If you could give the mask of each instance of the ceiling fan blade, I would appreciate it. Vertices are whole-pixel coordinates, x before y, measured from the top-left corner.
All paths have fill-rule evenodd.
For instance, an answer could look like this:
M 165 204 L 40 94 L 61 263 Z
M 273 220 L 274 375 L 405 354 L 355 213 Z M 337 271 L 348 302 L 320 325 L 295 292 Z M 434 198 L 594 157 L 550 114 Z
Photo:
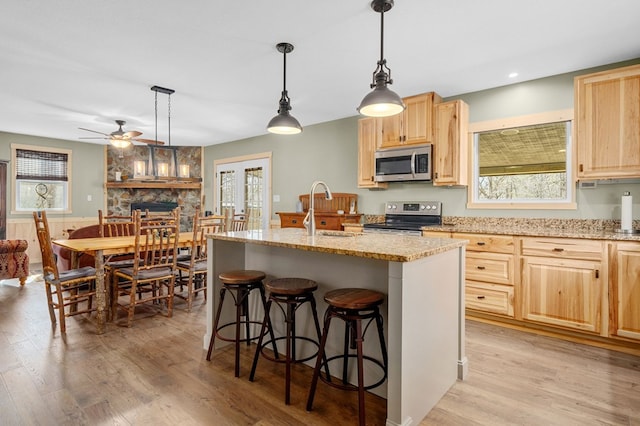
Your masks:
M 134 138 L 138 136 L 142 135 L 142 132 L 136 131 L 128 131 L 123 134 L 123 138 Z
M 87 131 L 100 134 L 106 136 L 110 136 L 110 135 L 105 133 L 89 129 L 83 128 L 78 128 L 81 130 Z
M 107 140 L 110 138 L 104 137 L 80 137 L 77 139 L 96 139 Z
M 140 142 L 152 145 L 164 145 L 165 143 L 166 142 L 147 139 L 139 139 L 135 138 L 137 139 L 132 139 L 133 141 Z

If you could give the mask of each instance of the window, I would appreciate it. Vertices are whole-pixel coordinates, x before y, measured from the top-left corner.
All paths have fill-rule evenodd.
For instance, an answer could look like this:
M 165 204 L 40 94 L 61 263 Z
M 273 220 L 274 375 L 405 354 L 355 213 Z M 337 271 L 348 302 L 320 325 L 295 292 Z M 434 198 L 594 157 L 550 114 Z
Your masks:
M 71 160 L 71 151 L 33 146 L 12 145 L 13 169 L 13 174 L 15 181 L 14 211 L 19 212 L 42 210 L 57 212 L 66 212 L 70 210 L 69 182 L 70 174 L 69 168 Z
M 561 111 L 473 124 L 469 127 L 472 134 L 472 177 L 468 208 L 560 209 L 575 209 L 571 152 L 572 110 Z

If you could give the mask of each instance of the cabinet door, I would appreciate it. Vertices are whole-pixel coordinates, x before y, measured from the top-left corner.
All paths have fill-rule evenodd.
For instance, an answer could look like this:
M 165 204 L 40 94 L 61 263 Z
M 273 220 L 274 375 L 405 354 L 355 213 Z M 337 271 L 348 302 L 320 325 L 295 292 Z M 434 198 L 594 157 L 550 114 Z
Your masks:
M 403 98 L 406 108 L 403 114 L 402 128 L 403 144 L 407 145 L 418 144 L 432 143 L 434 138 L 434 102 L 440 102 L 440 97 L 434 93 L 429 93 Z
M 374 182 L 375 168 L 375 151 L 379 146 L 380 142 L 379 123 L 379 119 L 375 118 L 363 118 L 358 121 L 358 188 L 386 188 L 389 184 Z
M 575 94 L 575 126 L 577 133 L 575 138 L 577 158 L 577 177 L 582 178 L 619 178 L 640 176 L 640 102 L 640 65 L 633 66 L 576 77 L 574 82 Z
M 393 116 L 380 118 L 380 148 L 391 148 L 403 146 L 403 131 L 402 133 L 404 113 L 400 113 Z
M 600 276 L 601 262 L 596 262 L 570 259 L 566 260 L 553 258 L 531 257 L 524 256 L 522 260 L 522 306 L 523 319 L 591 332 L 599 333 L 601 329 L 601 304 L 602 284 Z
M 467 104 L 460 100 L 435 104 L 435 131 L 433 147 L 433 180 L 434 186 L 441 185 L 468 185 L 468 165 L 468 108 Z
M 611 295 L 610 306 L 612 322 L 611 327 L 611 334 L 623 337 L 640 340 L 640 243 L 618 243 L 612 245 L 611 260 Z

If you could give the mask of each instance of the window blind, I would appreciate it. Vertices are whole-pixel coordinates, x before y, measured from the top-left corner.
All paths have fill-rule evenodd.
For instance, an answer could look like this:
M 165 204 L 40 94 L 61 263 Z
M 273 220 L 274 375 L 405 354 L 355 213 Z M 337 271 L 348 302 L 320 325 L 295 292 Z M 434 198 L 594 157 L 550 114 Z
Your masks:
M 62 153 L 16 149 L 16 180 L 37 180 L 60 181 L 68 181 L 67 170 L 68 172 L 68 154 Z

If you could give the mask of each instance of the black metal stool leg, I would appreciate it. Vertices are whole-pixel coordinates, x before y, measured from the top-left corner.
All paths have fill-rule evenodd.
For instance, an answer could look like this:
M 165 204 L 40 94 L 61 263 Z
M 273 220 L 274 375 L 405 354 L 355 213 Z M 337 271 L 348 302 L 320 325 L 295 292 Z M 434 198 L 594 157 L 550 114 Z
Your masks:
M 287 303 L 287 311 L 285 320 L 286 324 L 286 335 L 285 342 L 286 340 L 285 377 L 285 404 L 290 405 L 290 389 L 291 367 L 291 363 L 293 355 L 292 352 L 292 347 L 294 347 L 294 343 L 291 338 L 295 339 L 294 324 L 294 317 L 293 306 L 291 303 Z
M 210 340 L 209 346 L 206 359 L 210 361 L 216 335 L 223 304 L 223 303 L 226 290 L 223 286 L 220 291 L 220 299 L 217 310 L 215 319 L 214 321 L 212 334 Z
M 354 321 L 355 323 L 355 339 L 357 350 L 357 359 L 358 381 L 358 391 L 359 413 L 359 426 L 365 426 L 365 406 L 364 383 L 363 358 L 363 342 L 361 320 L 358 319 Z
M 329 328 L 332 316 L 329 307 L 325 314 L 325 319 L 323 331 L 322 336 L 319 347 L 313 374 L 308 398 L 306 408 L 307 411 L 311 411 L 318 381 L 320 373 L 320 369 L 322 361 L 325 355 L 325 349 L 327 338 Z
M 269 321 L 269 318 L 272 301 L 270 298 L 265 305 L 265 316 L 261 328 L 260 334 L 255 353 L 252 366 L 251 372 L 249 378 L 250 381 L 254 381 L 256 369 L 262 346 L 264 336 L 266 332 L 266 328 Z

